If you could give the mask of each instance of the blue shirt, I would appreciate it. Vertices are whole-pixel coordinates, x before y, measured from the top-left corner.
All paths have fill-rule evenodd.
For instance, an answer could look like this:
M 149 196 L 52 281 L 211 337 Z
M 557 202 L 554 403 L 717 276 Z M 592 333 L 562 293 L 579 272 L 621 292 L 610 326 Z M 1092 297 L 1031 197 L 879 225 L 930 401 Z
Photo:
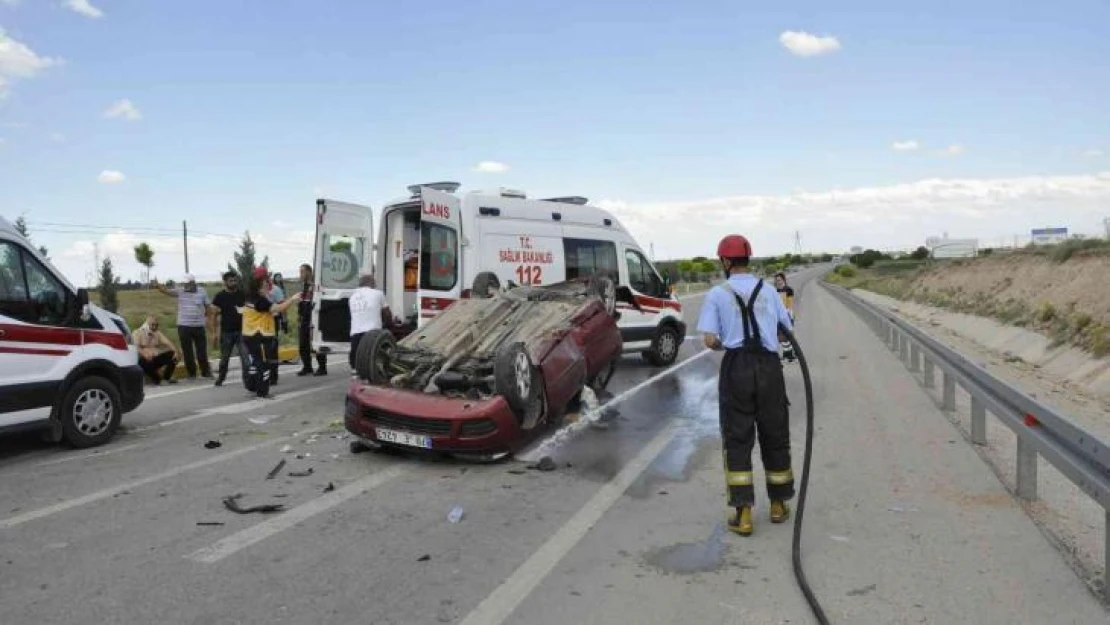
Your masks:
M 722 285 L 717 285 L 707 294 L 699 318 L 697 330 L 705 334 L 717 334 L 724 348 L 733 349 L 741 347 L 743 343 L 743 323 L 739 306 L 732 291 Z M 773 284 L 765 281 L 755 302 L 753 312 L 759 327 L 761 344 L 768 350 L 777 353 L 779 348 L 778 327 L 780 323 L 792 330 L 793 326 L 788 313 Z M 748 273 L 730 276 L 728 283 L 741 297 L 746 305 L 759 279 Z

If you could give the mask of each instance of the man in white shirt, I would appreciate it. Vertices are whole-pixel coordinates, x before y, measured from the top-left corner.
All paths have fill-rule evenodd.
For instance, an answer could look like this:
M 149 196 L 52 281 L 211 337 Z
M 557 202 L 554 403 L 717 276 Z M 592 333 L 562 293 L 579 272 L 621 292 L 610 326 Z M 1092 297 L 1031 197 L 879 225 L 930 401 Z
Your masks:
M 350 327 L 350 343 L 349 362 L 353 373 L 355 368 L 355 355 L 360 340 L 364 334 L 372 330 L 383 328 L 383 311 L 387 310 L 384 293 L 376 288 L 375 278 L 371 275 L 362 275 L 359 281 L 359 287 L 351 296 L 348 301 L 351 322 Z

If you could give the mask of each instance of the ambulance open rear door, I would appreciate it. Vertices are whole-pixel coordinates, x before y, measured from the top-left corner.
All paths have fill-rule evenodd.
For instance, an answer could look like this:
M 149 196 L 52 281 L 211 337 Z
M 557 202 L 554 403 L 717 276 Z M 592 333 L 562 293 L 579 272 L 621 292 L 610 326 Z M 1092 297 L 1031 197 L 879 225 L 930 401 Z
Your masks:
M 361 275 L 373 272 L 374 247 L 372 213 L 371 207 L 318 198 L 316 209 L 316 235 L 313 265 L 316 297 L 312 315 L 312 345 L 314 350 L 323 353 L 345 353 L 349 351 L 350 331 L 350 319 L 348 299 L 358 286 Z
M 461 279 L 461 205 L 457 196 L 427 187 L 420 187 L 420 249 L 418 270 L 419 280 L 418 292 L 419 310 L 419 326 L 423 324 L 461 297 L 463 287 Z

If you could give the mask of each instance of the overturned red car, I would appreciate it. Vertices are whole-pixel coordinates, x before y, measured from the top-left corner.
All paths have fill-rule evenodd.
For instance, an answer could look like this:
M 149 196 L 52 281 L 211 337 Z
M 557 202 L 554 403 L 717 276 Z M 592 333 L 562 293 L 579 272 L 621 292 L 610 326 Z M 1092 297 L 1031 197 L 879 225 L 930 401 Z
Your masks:
M 608 384 L 622 355 L 622 339 L 616 323 L 618 300 L 636 304 L 631 292 L 604 276 L 539 287 L 518 287 L 483 298 L 458 300 L 426 325 L 397 342 L 390 330 L 373 330 L 360 340 L 355 360 L 359 379 L 351 384 L 346 398 L 345 427 L 360 440 L 355 444 L 439 451 L 485 459 L 497 459 L 523 447 L 546 427 L 558 422 L 587 386 L 598 392 Z

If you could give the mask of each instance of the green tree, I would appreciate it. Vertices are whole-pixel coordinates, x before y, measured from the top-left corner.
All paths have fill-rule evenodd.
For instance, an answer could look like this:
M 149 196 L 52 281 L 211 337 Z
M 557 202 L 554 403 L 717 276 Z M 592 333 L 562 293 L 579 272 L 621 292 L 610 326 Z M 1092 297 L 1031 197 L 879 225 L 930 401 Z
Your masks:
M 31 243 L 31 238 L 29 229 L 23 216 L 19 216 L 16 220 L 14 226 L 18 233 L 29 243 Z M 40 246 L 37 248 L 42 257 L 49 259 L 48 250 L 45 246 Z
M 118 311 L 119 306 L 118 293 L 119 279 L 114 273 L 112 262 L 110 257 L 105 257 L 101 263 L 98 289 L 100 297 L 100 305 L 104 308 L 114 313 Z
M 145 268 L 144 282 L 149 282 L 150 271 L 154 265 L 154 251 L 147 242 L 142 242 L 134 247 L 134 252 L 136 261 Z
M 233 254 L 234 264 L 228 264 L 228 269 L 239 274 L 245 282 L 252 276 L 254 270 L 257 266 L 268 267 L 268 256 L 263 258 L 262 262 L 256 265 L 256 250 L 255 245 L 248 230 L 240 241 L 239 250 Z
M 924 260 L 928 258 L 930 254 L 929 250 L 924 246 L 919 246 L 915 251 L 910 254 L 910 257 L 915 260 Z

